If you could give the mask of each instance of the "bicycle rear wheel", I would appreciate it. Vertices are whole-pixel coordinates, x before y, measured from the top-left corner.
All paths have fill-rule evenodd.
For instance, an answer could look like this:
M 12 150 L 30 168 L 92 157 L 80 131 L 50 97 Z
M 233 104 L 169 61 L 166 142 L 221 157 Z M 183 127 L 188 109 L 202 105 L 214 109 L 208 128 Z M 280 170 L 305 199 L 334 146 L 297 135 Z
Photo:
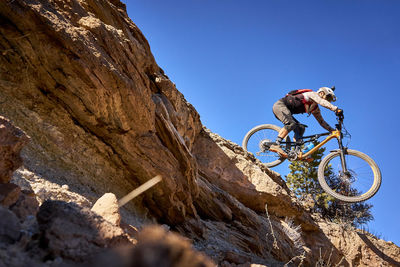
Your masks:
M 348 171 L 344 172 L 342 167 L 340 151 L 336 151 L 329 154 L 321 161 L 318 170 L 318 179 L 321 186 L 328 194 L 336 198 L 345 202 L 359 202 L 367 200 L 376 194 L 381 184 L 381 173 L 379 168 L 375 162 L 367 155 L 358 151 L 348 149 L 344 156 Z
M 262 124 L 264 125 L 259 125 L 251 129 L 245 136 L 242 143 L 242 147 L 247 151 L 253 153 L 256 158 L 263 162 L 265 166 L 269 167 L 273 167 L 278 165 L 283 162 L 286 158 L 281 158 L 277 153 L 269 151 L 269 146 L 274 143 L 276 139 L 281 128 L 275 125 L 269 124 Z M 290 144 L 284 144 L 285 148 L 289 150 Z M 289 142 L 291 138 L 286 137 L 285 141 Z

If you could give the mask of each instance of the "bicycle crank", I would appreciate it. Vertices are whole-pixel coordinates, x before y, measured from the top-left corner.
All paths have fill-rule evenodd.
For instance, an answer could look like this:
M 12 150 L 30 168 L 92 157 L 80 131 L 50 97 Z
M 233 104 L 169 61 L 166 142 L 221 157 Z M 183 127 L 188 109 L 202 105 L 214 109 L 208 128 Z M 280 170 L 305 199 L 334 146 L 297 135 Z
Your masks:
M 287 155 L 288 155 L 288 160 L 293 161 L 297 160 L 298 156 L 298 153 L 297 152 L 292 150 L 293 151 L 289 151 Z

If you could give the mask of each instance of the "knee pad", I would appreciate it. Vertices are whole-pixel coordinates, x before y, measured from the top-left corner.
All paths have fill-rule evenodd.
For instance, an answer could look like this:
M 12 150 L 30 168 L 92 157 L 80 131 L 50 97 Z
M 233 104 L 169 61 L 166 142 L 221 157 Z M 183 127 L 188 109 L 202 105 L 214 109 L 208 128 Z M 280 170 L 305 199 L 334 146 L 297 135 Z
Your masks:
M 283 127 L 289 132 L 295 129 L 297 125 L 297 123 L 295 122 L 291 122 L 287 124 Z

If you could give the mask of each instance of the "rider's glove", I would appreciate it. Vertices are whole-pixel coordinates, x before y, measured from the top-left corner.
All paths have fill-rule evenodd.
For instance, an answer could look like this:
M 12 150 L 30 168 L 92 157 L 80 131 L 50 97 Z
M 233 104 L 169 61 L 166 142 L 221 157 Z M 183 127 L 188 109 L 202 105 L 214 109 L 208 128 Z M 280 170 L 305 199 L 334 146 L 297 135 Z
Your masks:
M 342 116 L 343 114 L 343 110 L 338 108 L 337 108 L 335 112 L 336 115 L 338 116 Z

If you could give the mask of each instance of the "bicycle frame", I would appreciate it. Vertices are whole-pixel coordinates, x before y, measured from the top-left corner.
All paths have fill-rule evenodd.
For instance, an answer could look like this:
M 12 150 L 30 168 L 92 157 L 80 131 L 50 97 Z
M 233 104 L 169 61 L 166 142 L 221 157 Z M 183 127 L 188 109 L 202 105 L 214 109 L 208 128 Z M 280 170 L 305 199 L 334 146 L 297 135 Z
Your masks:
M 331 133 L 321 142 L 316 146 L 306 153 L 304 155 L 301 151 L 298 157 L 298 160 L 303 160 L 311 155 L 324 145 L 331 140 L 335 138 L 338 140 L 340 150 L 343 150 L 343 148 L 341 140 L 341 132 L 338 130 L 336 130 Z M 324 135 L 326 134 L 321 134 Z M 314 135 L 317 136 L 319 135 Z
M 306 153 L 300 152 L 296 160 L 300 160 L 307 161 L 307 158 L 332 139 L 336 138 L 338 142 L 340 154 L 342 168 L 344 173 L 347 174 L 347 165 L 344 156 L 346 152 L 346 148 L 343 146 L 342 141 L 342 134 L 341 132 L 342 128 L 343 116 L 337 118 L 339 123 L 337 124 L 336 125 L 336 130 L 335 130 L 330 133 L 325 133 L 319 134 L 303 137 L 303 141 L 305 139 L 310 139 L 310 140 L 314 138 L 317 139 L 322 136 L 328 135 L 325 139 L 316 146 Z M 289 143 L 293 144 L 293 141 Z

